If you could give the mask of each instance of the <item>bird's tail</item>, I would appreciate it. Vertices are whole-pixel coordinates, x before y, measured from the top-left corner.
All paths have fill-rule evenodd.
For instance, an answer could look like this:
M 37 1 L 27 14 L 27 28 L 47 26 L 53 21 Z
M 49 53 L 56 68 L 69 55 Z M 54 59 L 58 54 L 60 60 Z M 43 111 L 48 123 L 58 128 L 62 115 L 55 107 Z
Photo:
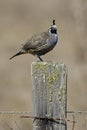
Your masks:
M 10 60 L 15 57 L 19 55 L 24 54 L 23 51 L 20 50 L 20 51 L 15 54 L 11 57 L 9 58 Z

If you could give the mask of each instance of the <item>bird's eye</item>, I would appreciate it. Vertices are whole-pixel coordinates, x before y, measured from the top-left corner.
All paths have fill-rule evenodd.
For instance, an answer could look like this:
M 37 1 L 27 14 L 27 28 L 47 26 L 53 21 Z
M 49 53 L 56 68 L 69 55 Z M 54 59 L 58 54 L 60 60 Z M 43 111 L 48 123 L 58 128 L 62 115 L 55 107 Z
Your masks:
M 57 29 L 56 28 L 52 28 L 51 26 L 51 33 L 53 34 L 57 34 Z

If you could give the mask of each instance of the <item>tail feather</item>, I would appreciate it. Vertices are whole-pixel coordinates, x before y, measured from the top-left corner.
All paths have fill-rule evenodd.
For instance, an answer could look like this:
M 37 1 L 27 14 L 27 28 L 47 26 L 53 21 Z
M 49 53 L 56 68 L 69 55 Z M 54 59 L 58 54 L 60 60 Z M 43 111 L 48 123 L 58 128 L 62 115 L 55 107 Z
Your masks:
M 21 51 L 18 52 L 8 59 L 10 59 L 10 60 L 15 57 L 24 53 Z

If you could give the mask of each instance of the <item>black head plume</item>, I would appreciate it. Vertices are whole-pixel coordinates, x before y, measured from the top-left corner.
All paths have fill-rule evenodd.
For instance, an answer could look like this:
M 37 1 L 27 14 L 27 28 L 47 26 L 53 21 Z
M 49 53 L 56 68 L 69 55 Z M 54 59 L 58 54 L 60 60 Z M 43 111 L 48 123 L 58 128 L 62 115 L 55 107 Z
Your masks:
M 55 25 L 55 20 L 53 20 L 53 25 Z

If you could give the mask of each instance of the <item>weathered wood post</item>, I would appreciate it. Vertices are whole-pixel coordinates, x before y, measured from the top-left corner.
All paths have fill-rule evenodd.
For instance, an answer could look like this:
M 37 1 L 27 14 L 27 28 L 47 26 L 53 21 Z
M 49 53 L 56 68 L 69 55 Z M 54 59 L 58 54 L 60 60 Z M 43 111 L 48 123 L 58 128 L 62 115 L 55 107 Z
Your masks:
M 56 62 L 33 62 L 32 65 L 32 77 L 33 91 L 32 89 L 33 97 L 33 116 L 37 117 L 48 118 L 56 119 L 57 118 L 61 120 L 59 120 L 53 121 L 49 119 L 43 119 L 35 118 L 33 122 L 33 130 L 67 130 L 66 118 L 67 114 L 66 115 L 67 107 L 67 70 L 65 65 L 63 64 L 59 64 Z

